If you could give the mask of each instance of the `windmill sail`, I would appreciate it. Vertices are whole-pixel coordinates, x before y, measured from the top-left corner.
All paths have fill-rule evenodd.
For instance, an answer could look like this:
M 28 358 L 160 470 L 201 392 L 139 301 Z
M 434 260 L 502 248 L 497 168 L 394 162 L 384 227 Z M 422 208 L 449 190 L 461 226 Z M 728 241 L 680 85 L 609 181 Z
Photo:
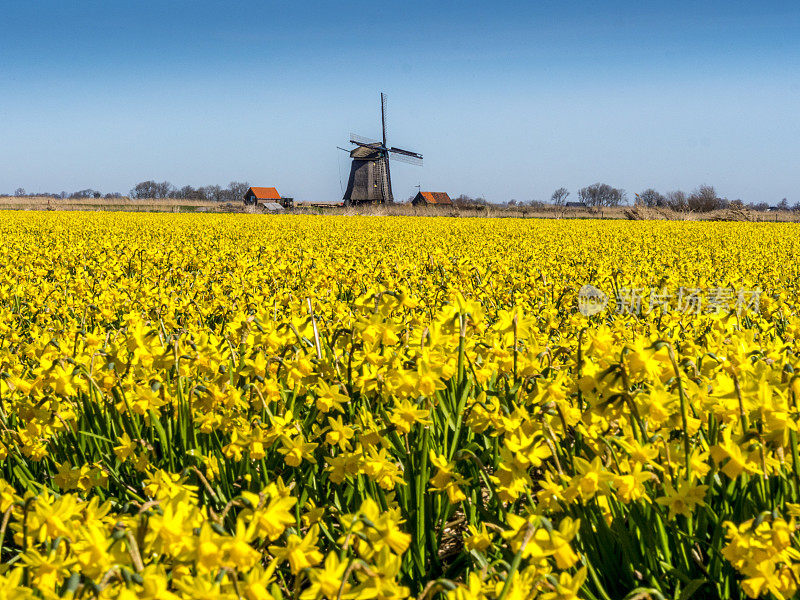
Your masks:
M 361 145 L 366 145 L 381 144 L 378 140 L 371 139 L 351 132 L 350 137 L 350 142 L 354 144 Z
M 423 158 L 420 154 L 394 148 L 390 148 L 389 150 L 392 160 L 394 160 L 419 166 L 423 166 Z

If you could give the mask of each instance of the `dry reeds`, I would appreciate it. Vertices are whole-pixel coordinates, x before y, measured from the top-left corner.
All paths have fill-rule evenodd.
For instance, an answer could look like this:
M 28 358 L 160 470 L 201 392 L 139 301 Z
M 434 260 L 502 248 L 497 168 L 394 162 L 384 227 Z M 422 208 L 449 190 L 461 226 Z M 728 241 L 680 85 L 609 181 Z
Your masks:
M 346 207 L 333 205 L 329 207 L 301 205 L 281 212 L 292 214 L 333 214 L 349 216 L 396 216 L 474 218 L 593 219 L 724 221 L 784 222 L 800 222 L 800 212 L 787 210 L 775 211 L 757 211 L 746 208 L 728 208 L 704 213 L 675 211 L 664 207 L 625 206 L 597 208 L 553 206 L 521 206 L 414 206 L 410 204 L 392 204 L 387 205 L 365 205 Z M 0 197 L 0 210 L 120 211 L 135 212 L 171 212 L 180 213 L 203 212 L 233 212 L 253 214 L 263 214 L 265 209 L 255 206 L 246 206 L 242 203 L 223 203 L 206 200 L 169 199 L 91 198 L 64 199 L 49 197 Z

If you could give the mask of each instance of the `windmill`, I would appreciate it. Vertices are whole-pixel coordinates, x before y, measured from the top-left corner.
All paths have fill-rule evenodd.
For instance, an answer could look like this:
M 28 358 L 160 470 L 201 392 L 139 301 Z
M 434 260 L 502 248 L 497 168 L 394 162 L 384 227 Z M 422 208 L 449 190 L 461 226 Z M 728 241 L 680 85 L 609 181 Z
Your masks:
M 393 198 L 389 163 L 390 159 L 422 166 L 423 156 L 415 152 L 388 146 L 386 112 L 387 96 L 381 92 L 382 142 L 351 133 L 350 140 L 356 147 L 349 152 L 352 159 L 351 169 L 344 201 L 346 205 L 362 203 L 393 203 Z

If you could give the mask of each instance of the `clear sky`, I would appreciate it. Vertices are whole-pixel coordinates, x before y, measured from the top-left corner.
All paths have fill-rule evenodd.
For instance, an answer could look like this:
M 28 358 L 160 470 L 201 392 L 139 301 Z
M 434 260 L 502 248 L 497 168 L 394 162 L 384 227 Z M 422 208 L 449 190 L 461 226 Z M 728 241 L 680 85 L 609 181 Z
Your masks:
M 577 188 L 600 181 L 635 192 L 651 186 L 663 192 L 711 183 L 722 196 L 756 202 L 800 201 L 800 5 L 795 1 L 705 1 L 375 2 L 273 2 L 5 0 L 0 28 L 0 192 L 93 189 L 127 192 L 138 180 L 153 179 L 197 186 L 240 180 L 273 187 L 300 200 L 339 200 L 350 169 L 345 148 L 350 130 L 370 138 L 379 136 L 379 91 L 389 94 L 389 142 L 425 154 L 423 168 L 397 163 L 392 170 L 395 198 L 405 199 L 421 184 L 424 189 L 484 196 L 491 201 L 546 199 L 556 187 Z

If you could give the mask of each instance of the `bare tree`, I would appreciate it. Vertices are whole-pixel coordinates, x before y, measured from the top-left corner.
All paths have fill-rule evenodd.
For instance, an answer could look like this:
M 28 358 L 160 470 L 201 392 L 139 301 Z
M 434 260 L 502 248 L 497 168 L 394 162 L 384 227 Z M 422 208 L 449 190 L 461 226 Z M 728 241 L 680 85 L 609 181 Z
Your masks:
M 175 189 L 169 181 L 165 181 L 156 184 L 156 194 L 155 198 L 168 198 L 174 196 Z
M 561 187 L 555 190 L 551 196 L 551 203 L 558 206 L 562 206 L 565 204 L 566 200 L 570 193 L 566 188 Z
M 168 198 L 173 196 L 176 190 L 168 181 L 160 182 L 161 183 L 150 180 L 137 184 L 130 192 L 130 197 L 135 199 L 154 198 Z
M 777 205 L 778 210 L 788 210 L 789 206 L 787 198 L 783 198 Z
M 207 199 L 219 202 L 222 198 L 222 188 L 218 185 L 210 185 L 202 188 L 204 192 Z
M 79 190 L 69 195 L 69 198 L 75 199 L 86 198 L 99 198 L 103 195 L 99 191 L 89 188 L 87 189 Z
M 202 200 L 206 200 L 208 199 L 205 192 L 205 188 L 202 186 L 196 189 L 191 186 L 185 186 L 185 188 L 188 188 L 186 196 L 185 195 L 186 199 Z
M 241 182 L 231 181 L 228 186 L 229 196 L 228 201 L 235 202 L 242 201 L 246 193 L 250 187 L 249 182 Z
M 201 190 L 196 189 L 190 185 L 186 185 L 175 191 L 174 194 L 176 198 L 184 199 L 197 200 L 204 200 L 205 197 Z
M 15 190 L 13 195 L 16 197 L 21 197 L 26 195 L 26 192 L 24 188 L 19 187 Z
M 136 199 L 152 198 L 155 197 L 155 190 L 156 182 L 149 180 L 137 184 L 130 190 L 130 197 Z
M 666 206 L 666 200 L 664 196 L 652 188 L 649 188 L 636 195 L 635 205 L 639 206 L 654 207 Z
M 721 208 L 724 203 L 717 195 L 713 186 L 703 184 L 698 187 L 687 199 L 688 208 L 693 211 L 700 212 L 709 212 Z
M 581 201 L 590 207 L 608 207 L 617 206 L 623 202 L 626 198 L 625 191 L 603 183 L 597 183 L 580 189 L 578 195 Z
M 466 194 L 462 194 L 452 199 L 454 205 L 458 206 L 467 207 L 484 206 L 488 203 L 484 198 L 480 197 L 474 198 Z
M 688 207 L 686 195 L 682 190 L 676 190 L 666 193 L 666 205 L 671 209 L 675 211 L 682 212 L 688 210 Z

